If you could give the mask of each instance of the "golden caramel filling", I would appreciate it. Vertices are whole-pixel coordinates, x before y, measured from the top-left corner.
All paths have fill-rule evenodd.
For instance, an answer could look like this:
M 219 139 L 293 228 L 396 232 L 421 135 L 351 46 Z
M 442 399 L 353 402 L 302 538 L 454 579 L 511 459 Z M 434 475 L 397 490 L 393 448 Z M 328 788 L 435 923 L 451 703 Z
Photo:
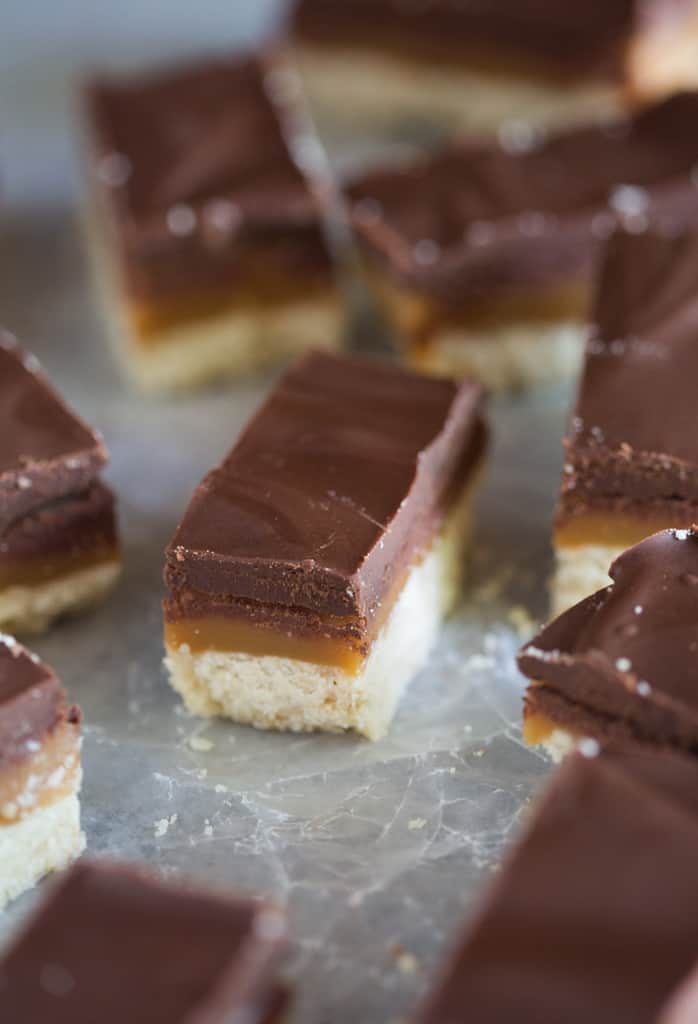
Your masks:
M 244 653 L 257 657 L 269 656 L 309 662 L 320 665 L 333 666 L 350 675 L 359 675 L 366 657 L 348 642 L 326 637 L 306 637 L 289 635 L 270 628 L 257 626 L 219 616 L 207 618 L 182 620 L 165 623 L 165 642 L 168 649 L 176 650 L 184 644 L 194 653 L 209 651 Z
M 213 294 L 209 292 L 196 295 L 171 296 L 167 300 L 146 302 L 132 299 L 127 302 L 127 311 L 133 332 L 144 347 L 155 347 L 162 340 L 161 335 L 169 329 L 191 322 L 205 321 L 228 313 L 253 316 L 296 302 L 306 303 L 318 298 L 334 297 L 332 288 L 324 279 L 321 283 L 305 280 L 279 280 L 272 277 L 271 282 L 256 282 L 235 286 Z
M 65 721 L 46 739 L 38 741 L 39 749 L 33 750 L 33 740 L 28 743 L 28 756 L 0 772 L 0 826 L 14 824 L 37 809 L 48 806 L 74 792 L 79 781 L 80 765 L 80 727 Z
M 523 726 L 523 738 L 526 743 L 533 746 L 543 743 L 550 738 L 550 737 L 559 726 L 547 715 L 539 711 L 529 711 L 527 708 L 524 713 Z
M 92 551 L 69 554 L 52 555 L 45 558 L 39 557 L 15 562 L 9 561 L 0 563 L 0 589 L 16 586 L 37 586 L 101 564 L 119 561 L 119 552 L 113 548 L 100 548 Z
M 451 309 L 422 294 L 398 287 L 387 281 L 379 271 L 369 272 L 374 289 L 387 312 L 412 345 L 426 347 L 443 331 L 463 329 L 472 332 L 489 332 L 517 322 L 553 323 L 563 320 L 583 320 L 589 303 L 589 287 L 585 282 L 575 279 L 551 288 L 532 289 L 493 296 L 489 299 L 473 299 L 465 308 Z
M 690 514 L 686 520 L 677 519 L 664 512 L 649 516 L 635 517 L 626 513 L 620 514 L 605 512 L 587 512 L 555 527 L 554 540 L 556 549 L 591 545 L 605 545 L 625 549 L 634 545 L 655 533 L 668 528 L 687 528 L 691 526 L 694 518 Z

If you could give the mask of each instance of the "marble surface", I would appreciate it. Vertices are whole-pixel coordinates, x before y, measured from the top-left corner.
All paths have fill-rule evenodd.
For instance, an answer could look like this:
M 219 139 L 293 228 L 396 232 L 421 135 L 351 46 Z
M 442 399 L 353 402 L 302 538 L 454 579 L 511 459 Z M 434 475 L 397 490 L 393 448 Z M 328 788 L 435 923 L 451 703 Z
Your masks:
M 492 403 L 493 453 L 481 495 L 466 600 L 444 630 L 442 641 L 404 700 L 389 736 L 375 745 L 349 737 L 265 735 L 223 722 L 210 723 L 187 716 L 167 684 L 161 661 L 162 551 L 199 478 L 223 455 L 273 379 L 264 376 L 206 396 L 148 402 L 127 390 L 111 360 L 93 299 L 77 225 L 79 190 L 70 86 L 81 67 L 217 43 L 230 4 L 209 4 L 197 21 L 186 4 L 120 4 L 133 18 L 109 15 L 105 25 L 81 24 L 92 6 L 73 0 L 63 3 L 68 20 L 50 41 L 38 20 L 38 5 L 12 3 L 8 34 L 14 45 L 0 68 L 0 154 L 6 185 L 0 224 L 0 319 L 40 357 L 50 375 L 80 412 L 103 431 L 113 457 L 108 476 L 119 494 L 125 558 L 125 578 L 108 603 L 92 615 L 62 625 L 33 645 L 57 670 L 85 714 L 83 810 L 89 851 L 144 860 L 167 873 L 180 872 L 218 886 L 267 893 L 289 905 L 292 940 L 288 969 L 299 991 L 292 1021 L 298 1024 L 393 1024 L 407 1018 L 444 949 L 461 927 L 550 766 L 522 745 L 519 728 L 522 684 L 512 661 L 516 648 L 544 613 L 550 521 L 561 460 L 560 441 L 570 394 L 562 388 Z M 263 28 L 279 4 L 232 4 L 230 42 L 247 41 Z M 0 917 L 0 942 L 6 939 L 38 899 L 32 892 Z M 361 341 L 371 344 L 374 325 L 364 320 Z

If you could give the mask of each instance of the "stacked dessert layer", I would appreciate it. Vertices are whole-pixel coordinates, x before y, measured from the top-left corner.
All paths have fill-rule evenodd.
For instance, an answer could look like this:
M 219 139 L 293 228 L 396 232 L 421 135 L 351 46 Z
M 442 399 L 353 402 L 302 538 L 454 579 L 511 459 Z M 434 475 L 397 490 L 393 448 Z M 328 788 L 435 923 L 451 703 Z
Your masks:
M 470 507 L 486 444 L 479 385 L 426 378 L 389 366 L 314 353 L 286 373 L 226 459 L 201 483 L 167 551 L 165 634 L 171 680 L 193 712 L 209 715 L 221 714 L 264 728 L 354 730 L 375 739 L 386 731 L 405 683 L 421 666 L 436 637 L 441 619 L 457 599 L 470 520 Z
M 21 352 L 11 337 L 0 332 L 0 628 L 14 632 L 41 632 L 58 617 L 96 603 L 110 589 L 121 572 L 113 494 L 98 477 L 108 458 L 103 441 L 67 408 L 42 375 L 34 358 Z
M 693 170 L 698 160 L 698 141 L 693 130 L 698 112 L 698 93 L 683 93 L 640 113 L 632 119 L 585 127 L 547 138 L 528 133 L 505 146 L 458 140 L 433 155 L 376 170 L 347 186 L 350 211 L 370 284 L 395 329 L 398 344 L 408 361 L 418 368 L 455 375 L 473 372 L 493 388 L 529 385 L 567 377 L 577 371 L 581 360 L 594 270 L 601 247 L 619 225 L 636 234 L 652 226 L 671 232 L 698 220 L 698 191 Z
M 472 130 L 491 132 L 516 119 L 533 124 L 563 124 L 610 115 L 632 104 L 698 84 L 698 5 L 692 0 L 671 4 L 656 0 L 591 0 L 582 4 L 562 4 L 549 0 L 474 0 L 462 4 L 447 0 L 296 0 L 291 23 L 296 53 L 310 97 L 321 112 L 351 123 L 412 127 L 422 120 L 432 127 L 435 121 Z
M 81 781 L 80 738 L 80 710 L 69 704 L 59 681 L 50 669 L 10 637 L 0 635 L 0 909 L 50 871 L 64 868 L 85 846 L 81 830 L 78 795 Z
M 253 369 L 312 347 L 335 347 L 341 338 L 342 310 L 323 234 L 321 191 L 327 182 L 307 180 L 293 161 L 285 135 L 284 112 L 273 102 L 282 92 L 284 68 L 262 56 L 248 59 L 221 59 L 141 77 L 94 81 L 87 92 L 89 171 L 94 200 L 91 230 L 94 257 L 106 300 L 106 314 L 114 329 L 115 341 L 134 378 L 145 388 L 163 390 L 186 387 Z

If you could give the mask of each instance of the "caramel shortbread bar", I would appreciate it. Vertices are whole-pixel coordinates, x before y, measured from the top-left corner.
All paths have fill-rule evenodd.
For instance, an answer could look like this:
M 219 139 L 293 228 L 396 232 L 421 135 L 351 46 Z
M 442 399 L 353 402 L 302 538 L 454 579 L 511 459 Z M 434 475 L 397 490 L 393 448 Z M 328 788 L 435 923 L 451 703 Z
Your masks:
M 67 704 L 65 693 L 53 672 L 9 636 L 0 635 L 0 908 L 52 871 L 63 868 L 82 851 L 85 841 L 80 828 L 79 793 L 81 778 L 80 745 L 80 710 Z
M 67 408 L 42 375 L 34 358 L 23 353 L 10 336 L 0 331 L 0 628 L 10 632 L 31 633 L 44 631 L 57 617 L 96 604 L 113 585 L 119 574 L 120 566 L 113 493 L 98 479 L 108 457 L 103 441 Z
M 165 637 L 171 681 L 193 713 L 224 716 L 262 728 L 337 731 L 353 729 L 373 739 L 386 732 L 405 684 L 424 663 L 443 618 L 457 597 L 476 481 L 486 445 L 479 385 L 422 377 L 395 367 L 313 353 L 286 373 L 222 465 L 203 480 L 166 553 Z
M 601 741 L 616 740 L 644 743 L 659 747 L 674 746 L 698 755 L 698 686 L 696 672 L 698 649 L 698 536 L 694 530 L 669 530 L 658 533 L 623 553 L 610 568 L 611 585 L 573 606 L 545 628 L 519 655 L 519 667 L 532 682 L 526 694 L 524 734 L 528 742 L 543 745 L 555 758 L 562 756 L 581 735 Z
M 647 754 L 619 751 L 589 758 L 575 752 L 555 777 L 518 844 L 513 849 L 425 1002 L 414 1018 L 414 1024 L 503 1024 L 510 1021 L 560 1024 L 687 1024 L 696 1017 L 679 1018 L 660 1016 L 671 1004 L 695 964 L 698 947 L 698 891 L 695 874 L 698 845 L 698 766 L 693 759 L 666 753 Z
M 320 182 L 307 180 L 292 159 L 279 110 L 271 98 L 281 94 L 283 66 L 270 58 L 218 59 L 126 80 L 94 81 L 87 91 L 89 166 L 93 197 L 90 238 L 117 344 L 134 378 L 146 389 L 176 389 L 247 371 L 315 346 L 336 347 L 341 335 L 342 303 L 332 277 L 330 259 L 323 233 Z
M 671 237 L 650 233 L 637 237 L 619 235 L 612 240 L 605 259 L 593 311 L 594 330 L 588 342 L 583 374 L 565 445 L 566 457 L 554 533 L 557 566 L 552 586 L 552 609 L 558 613 L 608 583 L 607 567 L 624 549 L 664 527 L 688 527 L 698 520 L 698 458 L 696 388 L 698 373 L 698 239 L 694 235 Z
M 379 169 L 348 185 L 350 209 L 370 284 L 392 322 L 407 359 L 418 368 L 451 374 L 476 373 L 494 389 L 531 384 L 571 375 L 579 367 L 596 253 L 618 224 L 640 233 L 652 222 L 671 230 L 698 216 L 698 190 L 693 169 L 698 159 L 698 137 L 693 130 L 698 114 L 698 93 L 684 93 L 642 112 L 635 119 L 579 129 L 542 140 L 527 139 L 524 150 L 458 141 L 432 156 Z
M 320 110 L 365 124 L 440 120 L 450 125 L 491 133 L 507 122 L 518 121 L 536 125 L 565 124 L 620 111 L 641 100 L 646 102 L 698 84 L 698 4 L 693 0 L 670 4 L 660 0 L 605 0 L 569 5 L 551 0 L 478 0 L 459 3 L 447 0 L 297 0 L 291 24 L 297 55 L 310 94 Z
M 253 898 L 224 896 L 178 884 L 166 884 L 145 870 L 109 862 L 81 861 L 59 882 L 0 963 L 0 1018 L 9 1022 L 50 1021 L 54 1024 L 239 1024 L 280 1024 L 287 997 L 276 977 L 285 942 L 285 916 L 275 906 Z

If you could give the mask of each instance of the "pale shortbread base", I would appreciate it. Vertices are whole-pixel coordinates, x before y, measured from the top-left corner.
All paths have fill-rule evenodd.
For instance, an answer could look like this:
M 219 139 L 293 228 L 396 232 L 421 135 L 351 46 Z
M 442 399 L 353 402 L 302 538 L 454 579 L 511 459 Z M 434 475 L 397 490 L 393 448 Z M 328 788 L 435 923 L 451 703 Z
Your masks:
M 157 345 L 145 347 L 128 334 L 123 317 L 121 330 L 113 325 L 120 337 L 116 341 L 127 373 L 141 389 L 147 392 L 169 392 L 195 388 L 216 380 L 238 376 L 291 360 L 311 348 L 333 350 L 341 348 L 344 315 L 339 298 L 332 293 L 324 297 L 250 312 L 231 312 L 173 328 L 159 334 Z
M 556 568 L 550 585 L 551 601 L 551 617 L 556 617 L 571 607 L 612 582 L 608 572 L 613 561 L 623 552 L 623 548 L 615 546 L 598 544 L 589 544 L 571 547 L 556 547 Z
M 81 854 L 85 846 L 85 839 L 80 827 L 80 812 L 78 795 L 73 793 L 47 806 L 37 809 L 17 823 L 0 826 L 0 909 L 8 902 L 36 884 L 46 874 L 67 867 L 69 863 Z
M 346 321 L 345 307 L 339 289 L 329 284 L 326 291 L 304 300 L 243 310 L 230 309 L 220 314 L 168 328 L 160 332 L 155 343 L 144 345 L 134 333 L 130 323 L 118 268 L 100 230 L 98 213 L 84 218 L 84 232 L 90 254 L 94 280 L 113 349 L 127 376 L 142 390 L 149 393 L 165 393 L 194 389 L 220 379 L 230 378 L 291 360 L 311 348 L 338 350 L 343 344 Z
M 485 133 L 495 132 L 507 122 L 519 122 L 533 126 L 561 126 L 618 114 L 624 107 L 622 90 L 602 84 L 574 86 L 555 85 L 525 77 L 439 67 L 437 62 L 427 68 L 424 63 L 352 48 L 324 47 L 301 43 L 296 48 L 298 64 L 311 102 L 320 117 L 326 116 L 374 127 L 412 118 L 428 121 L 434 118 L 442 119 L 454 127 Z
M 56 579 L 33 585 L 16 585 L 0 590 L 0 631 L 24 635 L 44 632 L 58 618 L 67 614 L 84 610 L 97 604 L 114 586 L 121 572 L 121 564 L 116 561 L 109 561 L 79 570 Z
M 352 729 L 374 741 L 386 734 L 400 698 L 409 680 L 423 665 L 437 637 L 442 620 L 457 599 L 461 583 L 463 562 L 470 526 L 473 487 L 469 487 L 428 552 L 412 570 L 380 634 L 375 641 L 359 675 L 354 676 L 334 667 L 278 657 L 258 657 L 246 654 L 211 651 L 193 654 L 186 645 L 168 649 L 166 663 L 172 684 L 192 713 L 205 716 L 222 716 L 263 729 L 339 732 Z
M 640 34 L 630 47 L 629 58 L 629 77 L 633 94 L 642 100 L 650 101 L 683 89 L 695 89 L 698 85 L 698 13 L 689 11 L 685 17 L 667 18 L 657 23 L 651 31 Z
M 580 370 L 584 348 L 585 328 L 581 323 L 520 322 L 488 330 L 485 338 L 481 332 L 450 328 L 432 337 L 426 350 L 414 350 L 408 357 L 410 362 L 423 371 L 458 377 L 473 375 L 482 380 L 492 392 L 521 389 L 574 378 Z

